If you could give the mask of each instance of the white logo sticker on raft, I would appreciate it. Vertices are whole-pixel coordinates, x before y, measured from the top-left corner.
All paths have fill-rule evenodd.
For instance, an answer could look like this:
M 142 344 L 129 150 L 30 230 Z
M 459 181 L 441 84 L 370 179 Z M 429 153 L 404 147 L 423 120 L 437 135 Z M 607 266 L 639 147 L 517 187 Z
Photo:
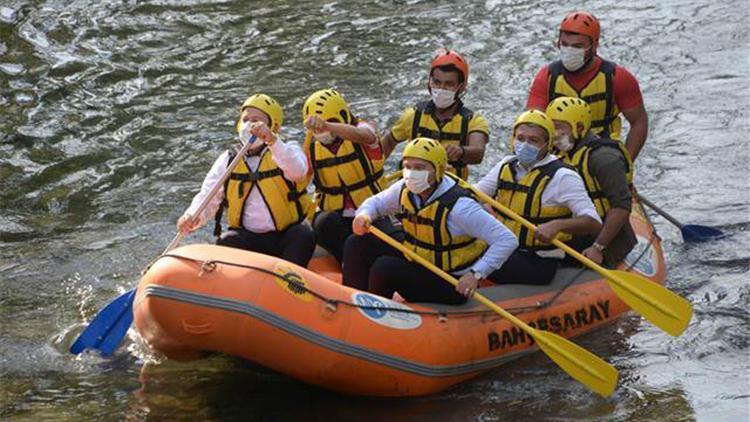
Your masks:
M 637 235 L 637 243 L 624 260 L 627 266 L 632 266 L 633 269 L 648 277 L 654 276 L 657 272 L 657 259 L 655 250 L 648 239 Z
M 391 328 L 405 330 L 415 329 L 421 325 L 422 320 L 420 315 L 412 313 L 402 312 L 386 308 L 393 308 L 411 311 L 411 308 L 403 304 L 362 292 L 357 292 L 352 294 L 352 299 L 354 303 L 367 308 L 360 307 L 359 310 L 365 317 L 381 325 Z

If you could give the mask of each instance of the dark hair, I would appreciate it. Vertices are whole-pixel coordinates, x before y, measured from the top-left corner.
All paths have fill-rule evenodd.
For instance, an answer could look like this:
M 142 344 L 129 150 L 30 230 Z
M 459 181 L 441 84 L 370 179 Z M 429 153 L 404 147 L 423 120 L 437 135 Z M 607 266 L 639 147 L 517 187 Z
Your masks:
M 516 129 L 521 126 L 529 126 L 539 128 L 543 133 L 545 142 L 549 142 L 549 135 L 546 129 L 542 126 L 536 123 L 528 122 L 524 122 L 517 125 Z M 514 128 L 513 135 L 515 138 L 515 130 Z
M 586 34 L 582 34 L 577 32 L 568 31 L 560 30 L 558 36 L 558 40 L 559 42 L 560 35 L 563 34 L 576 35 L 580 35 L 585 36 L 589 40 L 591 45 L 588 47 L 593 47 L 594 45 L 594 41 L 591 36 L 590 36 Z
M 463 72 L 454 65 L 452 64 L 447 64 L 449 65 L 438 66 L 434 68 L 432 68 L 430 73 L 430 77 L 432 77 L 433 72 L 436 68 L 444 72 L 454 72 L 458 74 L 459 82 L 459 84 L 464 82 L 465 78 Z

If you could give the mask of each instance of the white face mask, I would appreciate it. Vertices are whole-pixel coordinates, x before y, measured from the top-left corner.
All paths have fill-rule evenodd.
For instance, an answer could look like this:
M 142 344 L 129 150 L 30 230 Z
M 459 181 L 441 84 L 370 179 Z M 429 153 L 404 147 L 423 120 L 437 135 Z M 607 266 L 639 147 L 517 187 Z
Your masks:
M 566 152 L 572 149 L 573 145 L 569 135 L 564 135 L 554 137 L 553 144 L 558 150 L 562 152 Z
M 419 194 L 425 191 L 430 187 L 428 180 L 430 171 L 424 170 L 416 170 L 404 169 L 402 174 L 406 186 L 409 191 L 415 194 Z
M 444 109 L 450 107 L 455 101 L 456 91 L 447 90 L 443 89 L 431 88 L 431 97 L 437 108 Z
M 585 63 L 585 57 L 586 49 L 566 46 L 561 46 L 559 49 L 560 54 L 560 58 L 565 69 L 569 71 L 574 72 L 580 69 Z
M 314 133 L 313 137 L 314 135 L 315 140 L 320 142 L 325 145 L 328 145 L 332 143 L 336 140 L 336 137 L 334 136 L 329 132 L 321 132 L 319 133 Z
M 249 121 L 245 121 L 241 123 L 239 134 L 239 138 L 242 143 L 247 143 L 251 136 L 249 129 L 250 127 L 250 123 Z

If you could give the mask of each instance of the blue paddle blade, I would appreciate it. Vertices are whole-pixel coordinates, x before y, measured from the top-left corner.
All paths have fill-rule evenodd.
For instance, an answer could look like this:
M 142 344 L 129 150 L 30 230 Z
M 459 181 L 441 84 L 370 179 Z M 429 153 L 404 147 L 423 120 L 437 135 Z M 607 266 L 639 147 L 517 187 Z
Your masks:
M 105 355 L 110 355 L 117 347 L 125 335 L 133 319 L 133 304 L 136 290 L 133 289 L 128 292 L 120 296 L 109 303 L 100 311 L 86 328 L 78 337 L 70 348 L 70 352 L 77 355 L 87 349 L 99 350 Z
M 124 311 L 122 315 L 104 337 L 98 347 L 98 348 L 104 356 L 110 356 L 117 348 L 120 345 L 131 325 L 134 317 L 133 312 L 133 305 L 134 301 L 130 300 L 127 307 Z
M 681 230 L 684 241 L 689 242 L 700 242 L 719 239 L 725 236 L 725 234 L 719 230 L 710 227 L 698 225 L 682 225 Z

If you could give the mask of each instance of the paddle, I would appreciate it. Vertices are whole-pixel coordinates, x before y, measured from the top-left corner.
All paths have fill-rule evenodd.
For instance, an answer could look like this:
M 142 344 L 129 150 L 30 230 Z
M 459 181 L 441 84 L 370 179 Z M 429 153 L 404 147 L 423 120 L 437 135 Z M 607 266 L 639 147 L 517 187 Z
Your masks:
M 641 195 L 641 194 L 634 191 L 634 193 L 641 202 L 645 204 L 681 230 L 684 241 L 689 242 L 700 242 L 718 239 L 726 235 L 724 233 L 717 229 L 705 226 L 692 224 L 686 225 L 682 224 L 672 216 L 654 204 L 649 200 Z
M 621 300 L 652 323 L 672 336 L 679 336 L 687 327 L 692 316 L 692 306 L 688 301 L 665 288 L 661 285 L 635 273 L 619 270 L 610 270 L 602 267 L 556 238 L 551 243 L 607 279 L 608 284 Z M 508 208 L 456 176 L 448 174 L 459 182 L 462 187 L 472 190 L 481 200 L 489 204 L 509 217 L 517 221 L 530 230 L 536 231 L 537 227 Z
M 477 292 L 471 297 L 478 301 L 514 324 L 534 339 L 544 353 L 572 377 L 585 385 L 591 390 L 605 397 L 611 395 L 616 385 L 618 377 L 618 372 L 614 367 L 587 350 L 560 336 L 551 332 L 538 330 L 530 326 L 515 316 Z M 369 230 L 372 234 L 430 270 L 454 286 L 458 286 L 458 280 L 434 265 L 372 225 Z
M 136 289 L 131 290 L 115 299 L 108 304 L 98 313 L 94 319 L 77 338 L 70 348 L 70 352 L 77 355 L 87 349 L 95 349 L 100 350 L 103 355 L 111 355 L 124 336 L 133 320 L 132 306 Z
M 74 342 L 70 348 L 71 353 L 78 354 L 87 349 L 99 350 L 105 356 L 111 355 L 125 336 L 133 320 L 133 306 L 136 290 L 135 288 L 110 302 L 99 312 Z M 244 157 L 257 137 L 253 136 L 242 147 L 209 193 L 199 206 L 195 215 L 201 215 L 212 199 L 222 187 L 232 171 Z M 164 255 L 177 246 L 185 235 L 182 231 L 177 234 L 162 253 Z

